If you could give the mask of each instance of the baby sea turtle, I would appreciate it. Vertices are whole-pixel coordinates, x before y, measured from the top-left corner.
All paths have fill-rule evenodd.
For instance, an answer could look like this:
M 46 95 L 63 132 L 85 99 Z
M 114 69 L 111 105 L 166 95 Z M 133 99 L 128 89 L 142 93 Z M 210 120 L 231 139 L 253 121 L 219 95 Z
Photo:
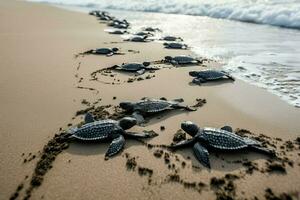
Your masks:
M 188 46 L 185 44 L 174 42 L 170 42 L 172 43 L 164 43 L 162 44 L 166 47 L 164 48 L 175 49 L 188 49 Z
M 108 31 L 109 34 L 116 34 L 120 35 L 128 33 L 126 30 L 111 30 L 113 31 Z
M 124 53 L 119 53 L 119 51 L 118 53 L 119 49 L 115 47 L 116 48 L 101 48 L 89 50 L 80 54 L 84 55 L 87 54 L 103 55 L 110 56 L 115 55 L 119 54 L 117 55 L 124 55 Z
M 153 34 L 149 32 L 141 31 L 142 32 L 138 32 L 133 35 L 144 36 L 155 36 Z
M 165 36 L 163 37 L 159 40 L 172 41 L 182 41 L 184 40 L 180 37 L 170 36 Z
M 122 29 L 126 29 L 131 25 L 125 20 L 120 20 L 114 19 L 116 20 L 113 20 L 107 23 L 108 26 L 111 26 L 115 28 Z
M 178 143 L 170 146 L 171 148 L 175 149 L 179 148 L 193 145 L 193 150 L 196 157 L 199 161 L 202 164 L 206 167 L 210 168 L 209 154 L 208 149 L 226 151 L 238 151 L 242 149 L 246 149 L 256 151 L 271 156 L 275 156 L 275 152 L 271 150 L 261 147 L 260 143 L 252 139 L 246 137 L 242 137 L 233 133 L 231 126 L 225 126 L 220 129 L 216 128 L 207 128 L 209 127 L 201 128 L 197 126 L 197 125 L 190 121 L 186 121 L 181 124 L 181 128 L 186 132 L 194 138 L 185 140 Z
M 223 79 L 229 79 L 234 81 L 235 79 L 228 73 L 224 71 L 212 70 L 203 70 L 201 71 L 190 71 L 189 74 L 190 76 L 195 77 L 192 82 L 198 84 L 204 83 L 208 81 L 213 81 Z
M 183 55 L 178 56 L 170 57 L 172 56 L 166 56 L 164 61 L 171 64 L 175 65 L 179 65 L 194 64 L 202 64 L 202 61 L 192 57 Z
M 161 32 L 161 29 L 157 28 L 150 27 L 146 27 L 145 29 L 144 27 L 144 31 L 154 32 L 159 31 Z
M 134 36 L 128 39 L 124 40 L 124 41 L 139 42 L 148 42 L 151 40 L 147 39 L 149 37 L 146 35 L 144 36 Z
M 160 68 L 152 67 L 148 67 L 150 66 L 150 62 L 144 62 L 142 63 L 124 63 L 121 65 L 115 65 L 109 68 L 106 69 L 110 69 L 119 70 L 130 72 L 135 72 L 139 74 L 140 75 L 144 73 L 145 73 L 146 70 L 157 70 Z
M 118 121 L 113 120 L 109 119 L 97 121 L 95 121 L 92 115 L 89 112 L 85 117 L 85 124 L 80 127 L 70 128 L 69 133 L 71 138 L 75 138 L 81 140 L 90 141 L 101 140 L 99 141 L 106 140 L 110 140 L 112 141 L 105 155 L 106 158 L 110 157 L 116 154 L 121 151 L 125 144 L 125 140 L 124 137 L 141 138 L 149 138 L 155 136 L 148 133 L 134 133 L 136 134 L 126 132 L 125 130 L 129 129 L 137 124 L 136 119 L 131 117 L 125 117 Z
M 138 121 L 138 123 L 141 123 L 145 121 L 144 118 L 145 117 L 149 115 L 161 112 L 172 109 L 184 109 L 188 111 L 195 111 L 196 109 L 191 108 L 188 106 L 184 106 L 180 104 L 184 100 L 180 99 L 176 99 L 171 101 L 160 99 L 152 99 L 146 98 L 146 99 L 138 101 L 139 102 L 122 102 L 120 103 L 120 107 L 130 113 L 132 113 L 132 116 L 136 118 Z

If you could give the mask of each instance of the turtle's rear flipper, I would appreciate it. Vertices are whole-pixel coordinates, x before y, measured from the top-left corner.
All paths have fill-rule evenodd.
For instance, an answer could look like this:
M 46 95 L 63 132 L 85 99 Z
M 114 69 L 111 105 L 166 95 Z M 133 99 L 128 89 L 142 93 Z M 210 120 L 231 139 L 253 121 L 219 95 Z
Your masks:
M 135 138 L 152 138 L 158 136 L 158 134 L 152 134 L 143 132 L 143 133 L 130 132 L 126 132 L 122 134 L 126 136 L 126 137 Z
M 192 83 L 199 85 L 201 85 L 201 83 L 205 83 L 207 81 L 205 79 L 199 78 L 194 78 L 192 81 Z
M 247 147 L 253 151 L 264 154 L 271 157 L 276 157 L 276 152 L 274 150 L 270 150 L 265 148 L 253 145 L 250 145 Z
M 233 132 L 233 130 L 231 126 L 224 126 L 220 129 L 223 130 L 230 132 Z
M 84 118 L 85 123 L 90 123 L 95 121 L 93 115 L 90 113 L 86 113 L 85 117 Z
M 105 157 L 106 159 L 120 152 L 124 146 L 125 144 L 125 140 L 123 136 L 124 135 L 120 135 L 114 139 L 111 143 L 105 155 Z
M 137 124 L 141 124 L 145 122 L 145 121 L 144 117 L 139 113 L 135 112 L 132 114 L 132 118 L 133 117 L 137 120 Z
M 208 168 L 211 168 L 209 158 L 209 153 L 206 148 L 202 146 L 198 141 L 197 144 L 196 142 L 193 148 L 194 153 L 198 161 L 203 165 Z
M 137 73 L 139 75 L 141 75 L 145 73 L 145 69 L 140 69 L 142 70 L 138 70 Z
M 175 149 L 187 147 L 194 144 L 195 140 L 193 139 L 187 139 L 189 140 L 184 140 L 170 146 L 171 149 Z

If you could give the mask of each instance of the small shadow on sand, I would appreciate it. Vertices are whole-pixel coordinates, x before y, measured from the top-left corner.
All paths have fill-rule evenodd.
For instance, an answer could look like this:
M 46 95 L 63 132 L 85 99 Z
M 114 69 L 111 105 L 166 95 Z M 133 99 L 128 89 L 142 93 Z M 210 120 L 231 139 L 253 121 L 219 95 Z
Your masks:
M 241 150 L 238 152 L 228 152 L 210 151 L 210 157 L 209 155 L 211 167 L 212 170 L 227 172 L 231 172 L 234 171 L 238 169 L 245 168 L 245 166 L 243 166 L 243 162 L 251 162 L 262 159 L 266 159 L 264 160 L 270 159 L 269 157 L 258 153 L 245 150 Z M 188 148 L 182 149 L 172 152 L 175 154 L 180 154 L 185 160 L 186 161 L 191 160 L 193 168 L 199 169 L 203 169 L 210 170 L 205 167 L 198 161 L 194 155 L 192 148 L 192 147 Z
M 194 82 L 189 82 L 189 85 L 192 86 L 206 86 L 206 87 L 219 85 L 222 84 L 232 83 L 232 84 L 235 82 L 229 79 L 219 79 L 221 80 L 210 81 L 203 83 L 199 84 L 201 85 L 197 84 L 193 83 Z

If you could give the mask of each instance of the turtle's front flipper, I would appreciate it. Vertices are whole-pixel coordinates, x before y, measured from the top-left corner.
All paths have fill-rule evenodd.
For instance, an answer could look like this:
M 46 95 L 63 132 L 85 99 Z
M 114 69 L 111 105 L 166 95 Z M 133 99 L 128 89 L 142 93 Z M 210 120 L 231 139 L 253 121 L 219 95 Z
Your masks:
M 145 120 L 143 116 L 139 113 L 137 112 L 135 112 L 131 115 L 137 120 L 137 124 L 140 124 L 145 122 Z
M 249 145 L 248 148 L 256 152 L 264 154 L 271 157 L 276 157 L 276 154 L 274 150 L 270 150 L 265 148 L 254 145 Z
M 231 126 L 224 126 L 220 129 L 230 132 L 233 132 L 233 130 Z
M 154 134 L 153 132 L 153 134 L 144 132 L 142 133 L 130 132 L 126 132 L 122 134 L 124 135 L 124 136 L 132 138 L 152 138 L 158 136 L 158 134 Z
M 93 115 L 90 113 L 86 113 L 85 118 L 84 119 L 85 123 L 90 123 L 95 121 Z
M 187 147 L 194 144 L 195 140 L 196 139 L 189 139 L 187 140 L 181 141 L 177 143 L 170 146 L 171 149 L 176 149 L 180 148 Z
M 227 73 L 227 77 L 233 81 L 235 81 L 235 78 L 232 76 L 228 74 Z
M 194 144 L 193 149 L 195 155 L 199 162 L 203 165 L 208 168 L 211 168 L 209 159 L 209 155 L 208 150 L 204 147 L 198 142 Z
M 106 159 L 120 152 L 124 146 L 125 144 L 125 140 L 123 136 L 124 135 L 120 135 L 114 139 L 113 140 L 110 145 L 105 155 L 105 157 Z
M 172 108 L 179 109 L 183 109 L 189 111 L 196 111 L 197 109 L 189 107 L 190 106 L 185 106 L 177 104 L 175 104 L 171 106 Z

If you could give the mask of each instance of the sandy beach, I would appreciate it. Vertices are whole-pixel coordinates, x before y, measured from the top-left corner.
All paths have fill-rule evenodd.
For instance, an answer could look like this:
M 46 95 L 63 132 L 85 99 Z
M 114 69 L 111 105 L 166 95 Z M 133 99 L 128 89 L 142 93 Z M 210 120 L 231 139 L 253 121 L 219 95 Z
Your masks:
M 196 69 L 219 68 L 220 64 L 213 61 L 205 62 L 203 66 L 176 68 L 166 68 L 142 75 L 143 80 L 128 82 L 129 78 L 137 78 L 130 74 L 113 72 L 113 76 L 97 74 L 97 80 L 92 80 L 91 72 L 122 63 L 152 61 L 160 60 L 168 55 L 194 55 L 187 50 L 172 50 L 163 48 L 162 44 L 154 42 L 142 43 L 124 42 L 121 37 L 104 32 L 106 25 L 97 21 L 94 17 L 83 13 L 68 11 L 42 4 L 5 0 L 0 2 L 0 92 L 0 122 L 0 199 L 16 198 L 45 199 L 176 199 L 271 199 L 277 197 L 281 199 L 299 199 L 300 177 L 300 122 L 300 111 L 274 95 L 240 80 L 234 82 L 208 83 L 202 86 L 190 84 L 192 77 L 188 76 L 188 72 Z M 76 116 L 77 111 L 89 108 L 96 112 L 98 107 L 111 105 L 104 109 L 113 112 L 115 107 L 122 101 L 137 101 L 144 97 L 173 99 L 184 98 L 184 105 L 195 105 L 198 99 L 205 99 L 206 103 L 194 112 L 172 111 L 149 120 L 143 127 L 135 126 L 132 131 L 154 131 L 159 135 L 152 139 L 146 139 L 144 143 L 127 139 L 123 152 L 108 160 L 103 159 L 109 143 L 89 143 L 71 142 L 67 148 L 57 154 L 40 184 L 30 191 L 30 196 L 26 195 L 26 191 L 32 183 L 31 179 L 37 164 L 42 158 L 44 146 L 57 134 L 83 121 L 83 115 Z M 270 148 L 274 149 L 280 159 L 273 160 L 261 154 L 244 152 L 231 154 L 217 153 L 212 152 L 210 158 L 212 169 L 207 171 L 195 158 L 191 148 L 173 152 L 163 147 L 172 143 L 174 135 L 180 128 L 180 123 L 187 120 L 193 121 L 200 126 L 217 127 L 229 125 L 236 129 L 250 130 L 238 132 L 260 139 Z M 101 47 L 118 47 L 125 55 L 104 56 L 90 55 L 75 57 L 78 53 Z M 275 163 L 279 165 L 272 168 Z

